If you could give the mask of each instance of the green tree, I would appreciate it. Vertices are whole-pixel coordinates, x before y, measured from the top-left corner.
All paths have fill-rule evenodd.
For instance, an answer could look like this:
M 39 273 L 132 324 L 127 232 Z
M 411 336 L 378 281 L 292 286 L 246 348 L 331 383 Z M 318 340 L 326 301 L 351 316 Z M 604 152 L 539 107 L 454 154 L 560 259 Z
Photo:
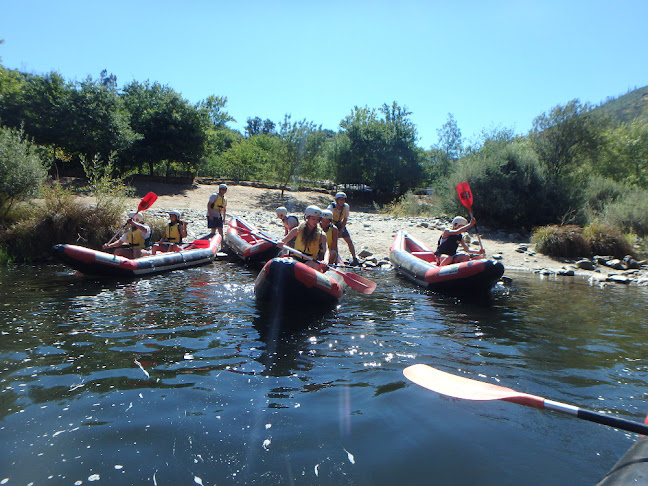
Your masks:
M 591 113 L 592 107 L 588 104 L 581 104 L 576 98 L 563 106 L 559 105 L 534 119 L 533 126 L 529 136 L 533 148 L 536 152 L 540 161 L 550 177 L 556 179 L 573 174 L 586 162 L 596 157 L 601 145 L 601 136 L 606 120 Z
M 629 124 L 623 123 L 615 128 L 611 128 L 604 132 L 605 145 L 600 157 L 594 168 L 599 174 L 618 182 L 623 182 L 644 188 L 648 188 L 648 126 L 638 121 L 635 121 Z
M 33 143 L 25 139 L 24 133 L 18 130 L 4 127 L 0 127 L 0 222 L 4 222 L 7 214 L 16 202 L 26 199 L 34 194 L 45 180 L 47 174 L 43 163 L 39 156 Z
M 301 175 L 302 166 L 308 166 L 317 155 L 320 147 L 319 143 L 312 143 L 311 137 L 317 132 L 321 131 L 321 127 L 305 120 L 294 122 L 291 121 L 291 116 L 287 114 L 279 127 L 279 136 L 283 142 L 281 152 L 281 156 L 276 160 L 276 164 L 274 170 L 276 178 L 280 183 L 282 197 L 287 186 L 293 176 Z
M 426 155 L 426 176 L 429 182 L 443 180 L 449 176 L 455 169 L 458 161 L 463 153 L 463 143 L 461 131 L 452 114 L 449 113 L 447 122 L 439 129 L 437 129 L 438 143 L 430 148 Z
M 227 128 L 227 123 L 236 122 L 236 121 L 225 109 L 228 100 L 227 97 L 222 97 L 211 95 L 205 100 L 198 103 L 197 108 L 204 112 L 216 129 L 222 129 Z

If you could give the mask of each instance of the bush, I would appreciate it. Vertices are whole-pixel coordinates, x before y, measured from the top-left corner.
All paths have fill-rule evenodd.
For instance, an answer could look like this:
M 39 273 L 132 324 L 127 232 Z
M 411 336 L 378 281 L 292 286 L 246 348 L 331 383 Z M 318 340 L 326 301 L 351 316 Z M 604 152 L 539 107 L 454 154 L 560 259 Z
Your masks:
M 578 257 L 588 257 L 592 255 L 589 243 L 583 234 L 582 228 L 574 225 L 559 226 L 554 225 L 537 228 L 533 231 L 532 238 L 532 243 L 534 243 L 537 251 L 549 256 L 573 258 Z
M 602 213 L 601 220 L 610 226 L 619 228 L 626 233 L 634 233 L 642 237 L 648 236 L 648 191 L 641 189 L 635 189 L 628 192 L 622 197 L 613 202 L 609 203 L 604 209 Z
M 15 203 L 34 195 L 46 178 L 46 170 L 43 162 L 37 153 L 35 145 L 25 139 L 22 131 L 1 127 L 0 132 L 0 223 L 4 223 L 7 215 Z
M 610 255 L 615 257 L 621 259 L 627 255 L 636 256 L 635 252 L 629 242 L 621 231 L 613 227 L 603 223 L 592 223 L 584 228 L 583 234 L 589 243 L 592 254 L 597 255 Z
M 409 191 L 395 201 L 385 206 L 382 210 L 382 212 L 395 216 L 418 216 L 433 217 L 439 214 L 439 210 L 435 202 L 430 197 L 427 202 L 424 197 L 417 197 L 413 192 Z

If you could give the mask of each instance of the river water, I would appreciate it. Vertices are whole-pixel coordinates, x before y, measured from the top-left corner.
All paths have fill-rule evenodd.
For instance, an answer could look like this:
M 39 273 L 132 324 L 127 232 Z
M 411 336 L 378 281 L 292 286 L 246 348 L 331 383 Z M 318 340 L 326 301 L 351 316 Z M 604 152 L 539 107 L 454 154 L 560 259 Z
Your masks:
M 457 374 L 641 422 L 648 411 L 648 354 L 646 350 L 646 289 L 613 285 L 603 289 L 572 278 L 546 280 L 534 274 L 507 272 L 514 283 L 494 288 L 491 300 L 474 302 L 427 293 L 395 276 L 392 270 L 365 271 L 363 275 L 379 283 L 372 297 L 349 290 L 338 309 L 277 315 L 255 307 L 253 289 L 255 271 L 231 262 L 218 262 L 209 266 L 131 281 L 89 280 L 59 266 L 0 267 L 0 444 L 0 484 L 152 484 L 156 485 L 301 484 L 417 485 L 442 484 L 592 484 L 601 479 L 637 436 L 560 414 L 502 402 L 469 402 L 442 396 L 406 381 L 401 371 L 410 364 L 423 363 Z M 289 322 L 309 327 L 288 334 L 275 331 Z

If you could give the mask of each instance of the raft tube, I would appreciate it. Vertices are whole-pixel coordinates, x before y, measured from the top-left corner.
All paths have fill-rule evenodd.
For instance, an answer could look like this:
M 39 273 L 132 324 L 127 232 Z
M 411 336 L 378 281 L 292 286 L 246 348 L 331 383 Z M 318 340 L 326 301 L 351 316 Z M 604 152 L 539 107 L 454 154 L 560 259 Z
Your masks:
M 398 231 L 390 251 L 390 261 L 398 274 L 417 284 L 432 290 L 439 291 L 459 292 L 470 291 L 486 291 L 492 288 L 504 273 L 504 267 L 501 262 L 484 258 L 473 259 L 468 261 L 449 265 L 440 266 L 436 265 L 436 256 L 431 248 L 402 231 Z
M 271 237 L 260 231 L 253 225 L 240 218 L 233 218 L 230 222 L 224 237 L 224 243 L 228 250 L 236 255 L 245 263 L 264 263 L 277 255 L 279 250 L 276 245 L 260 238 L 249 232 L 261 234 L 266 237 L 272 239 Z
M 596 486 L 619 486 L 648 484 L 648 437 L 641 437 L 636 441 L 607 474 Z
M 175 252 L 160 252 L 155 255 L 146 256 L 136 259 L 131 259 L 84 247 L 68 244 L 60 244 L 53 247 L 54 256 L 63 263 L 85 275 L 92 276 L 123 277 L 130 278 L 187 268 L 211 263 L 215 258 L 221 242 L 220 234 L 204 236 L 200 241 L 209 240 L 209 246 L 205 248 L 198 248 L 191 243 L 187 244 L 183 250 Z
M 329 271 L 322 273 L 309 266 L 290 257 L 280 257 L 268 261 L 260 272 L 255 282 L 255 295 L 258 302 L 265 302 L 278 306 L 286 305 L 295 307 L 300 305 L 305 306 L 328 305 L 337 303 L 342 296 L 346 285 L 342 276 L 335 272 Z

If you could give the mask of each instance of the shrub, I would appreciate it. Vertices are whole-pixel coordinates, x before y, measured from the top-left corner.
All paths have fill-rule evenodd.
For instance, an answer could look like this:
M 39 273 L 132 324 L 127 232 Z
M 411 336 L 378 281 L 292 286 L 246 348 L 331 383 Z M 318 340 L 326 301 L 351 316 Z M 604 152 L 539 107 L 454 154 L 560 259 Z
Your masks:
M 628 255 L 636 256 L 635 252 L 629 242 L 621 231 L 607 224 L 595 222 L 585 227 L 583 231 L 583 235 L 588 241 L 592 254 L 597 255 L 610 255 L 620 259 Z
M 426 199 L 417 197 L 413 192 L 409 191 L 395 201 L 385 206 L 382 211 L 383 212 L 396 216 L 421 216 L 432 217 L 438 214 L 439 210 L 435 202 L 430 197 L 426 202 Z
M 46 170 L 43 162 L 37 154 L 36 146 L 24 138 L 24 132 L 2 127 L 0 131 L 0 223 L 3 223 L 8 213 L 16 202 L 26 199 L 36 193 L 46 177 Z
M 538 252 L 551 256 L 572 258 L 577 257 L 587 257 L 591 256 L 590 246 L 586 238 L 584 237 L 582 228 L 574 225 L 559 226 L 554 225 L 537 228 L 533 231 L 532 237 L 532 241 L 535 245 Z
M 619 228 L 623 231 L 627 233 L 631 232 L 643 237 L 648 235 L 648 191 L 641 189 L 635 189 L 628 192 L 622 197 L 613 202 L 609 203 L 604 209 L 602 213 L 601 220 L 610 226 Z

